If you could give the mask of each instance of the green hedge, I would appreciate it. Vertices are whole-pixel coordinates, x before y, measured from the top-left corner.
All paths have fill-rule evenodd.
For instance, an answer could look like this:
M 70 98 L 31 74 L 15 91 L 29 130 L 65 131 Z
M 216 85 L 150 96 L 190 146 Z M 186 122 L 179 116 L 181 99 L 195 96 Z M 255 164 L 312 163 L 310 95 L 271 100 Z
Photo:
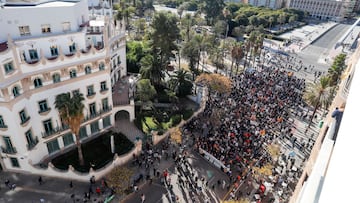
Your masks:
M 185 112 L 181 115 L 183 115 L 183 119 L 186 120 L 188 120 L 193 114 L 194 113 L 192 109 L 189 109 L 185 110 Z
M 176 114 L 171 117 L 172 122 L 172 126 L 174 126 L 178 125 L 181 121 L 182 118 L 180 117 L 182 117 L 181 114 Z

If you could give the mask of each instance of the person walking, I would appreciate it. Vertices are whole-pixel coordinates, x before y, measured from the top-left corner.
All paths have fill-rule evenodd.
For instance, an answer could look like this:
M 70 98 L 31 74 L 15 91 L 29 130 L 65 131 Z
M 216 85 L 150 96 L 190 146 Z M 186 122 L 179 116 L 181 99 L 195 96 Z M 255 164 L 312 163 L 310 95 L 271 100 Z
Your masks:
M 41 177 L 40 175 L 38 179 L 39 185 L 42 185 L 43 183 L 42 175 Z
M 141 203 L 144 203 L 145 201 L 145 196 L 142 192 L 141 197 Z

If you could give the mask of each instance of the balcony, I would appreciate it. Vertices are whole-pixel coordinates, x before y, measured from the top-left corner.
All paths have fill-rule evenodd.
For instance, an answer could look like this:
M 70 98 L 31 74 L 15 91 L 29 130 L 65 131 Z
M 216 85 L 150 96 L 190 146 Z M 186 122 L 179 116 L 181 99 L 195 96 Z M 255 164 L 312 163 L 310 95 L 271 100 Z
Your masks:
M 33 58 L 35 59 L 24 60 L 27 62 L 25 63 L 31 64 L 35 64 L 39 62 L 40 60 L 37 58 Z
M 16 154 L 17 152 L 16 148 L 14 147 L 9 147 L 11 148 L 1 146 L 2 153 L 9 154 Z
M 27 148 L 28 150 L 32 150 L 38 143 L 39 141 L 37 136 L 34 137 L 36 138 L 33 138 L 31 143 L 27 144 Z
M 42 109 L 37 112 L 41 115 L 42 115 L 49 112 L 51 109 L 52 108 L 45 108 L 47 109 Z
M 0 125 L 0 129 L 7 129 L 9 127 L 7 125 L 3 124 L 4 125 Z
M 88 92 L 88 94 L 86 96 L 89 98 L 91 98 L 95 96 L 96 94 L 96 92 Z
M 23 125 L 29 121 L 30 120 L 30 116 L 26 117 L 25 119 L 21 120 L 21 123 L 19 124 Z
M 69 126 L 67 125 L 65 125 L 61 127 L 57 127 L 52 130 L 48 132 L 45 132 L 47 131 L 40 133 L 42 134 L 42 138 L 46 138 L 53 135 L 57 134 L 69 129 Z
M 109 90 L 107 87 L 103 87 L 105 88 L 101 88 L 100 93 L 101 93 L 105 92 Z
M 112 106 L 107 107 L 109 108 L 103 109 L 102 109 L 94 114 L 89 115 L 85 116 L 83 123 L 84 122 L 86 122 L 93 119 L 94 118 L 98 117 L 106 113 L 111 111 L 112 110 Z

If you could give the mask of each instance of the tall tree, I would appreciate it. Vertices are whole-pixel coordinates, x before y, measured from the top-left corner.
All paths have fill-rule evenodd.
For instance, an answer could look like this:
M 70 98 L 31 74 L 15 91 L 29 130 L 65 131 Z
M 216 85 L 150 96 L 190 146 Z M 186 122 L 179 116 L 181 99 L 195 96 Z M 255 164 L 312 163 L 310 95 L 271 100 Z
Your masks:
M 165 76 L 164 68 L 160 65 L 158 60 L 157 60 L 156 56 L 154 57 L 153 55 L 147 54 L 142 58 L 140 62 L 141 66 L 140 70 L 141 78 L 144 79 L 149 79 L 151 83 L 152 84 L 158 87 L 161 85 L 162 81 L 162 80 Z
M 319 82 L 318 83 L 314 83 L 309 86 L 308 87 L 304 95 L 304 100 L 312 106 L 314 107 L 313 113 L 312 114 L 310 118 L 309 124 L 306 130 L 307 131 L 310 127 L 313 119 L 318 109 L 324 106 L 327 107 L 330 105 L 332 97 L 331 93 L 330 84 L 330 78 L 328 77 L 321 77 Z
M 230 76 L 232 76 L 233 70 L 233 66 L 235 62 L 236 68 L 236 74 L 238 74 L 238 69 L 240 64 L 241 58 L 242 60 L 244 56 L 243 45 L 240 41 L 240 43 L 234 43 L 234 46 L 232 47 L 231 54 L 232 61 L 231 65 Z
M 59 115 L 64 124 L 68 125 L 71 131 L 75 137 L 76 139 L 76 144 L 78 152 L 78 156 L 80 165 L 83 166 L 84 164 L 84 159 L 81 146 L 80 139 L 79 131 L 80 129 L 81 123 L 84 119 L 84 115 L 83 112 L 84 108 L 84 104 L 82 102 L 84 99 L 83 94 L 79 93 L 75 94 L 72 97 L 69 91 L 68 93 L 63 93 L 56 96 L 55 101 L 55 108 L 59 111 Z
M 205 4 L 203 8 L 206 15 L 206 19 L 207 19 L 209 25 L 213 25 L 213 24 L 218 17 L 218 16 L 222 14 L 222 11 L 225 5 L 223 0 L 205 0 Z
M 344 54 L 339 54 L 335 59 L 332 65 L 328 70 L 328 75 L 330 78 L 330 84 L 333 86 L 338 84 L 340 80 L 341 76 L 343 72 L 346 67 L 345 61 L 346 57 L 346 55 Z
M 177 17 L 173 14 L 165 12 L 159 12 L 155 14 L 153 21 L 151 25 L 152 31 L 150 35 L 150 39 L 152 39 L 151 43 L 153 62 L 153 66 L 160 66 L 152 70 L 164 71 L 166 67 L 170 57 L 174 57 L 173 51 L 177 50 L 178 48 L 175 41 L 179 38 L 179 29 L 177 25 Z M 158 86 L 160 85 L 159 80 L 153 80 L 153 85 Z M 164 74 L 156 74 L 162 76 Z
M 179 97 L 185 96 L 190 94 L 192 89 L 191 75 L 185 70 L 183 69 L 182 69 L 175 71 L 176 75 L 171 76 L 171 78 L 169 82 L 171 90 L 172 89 Z
M 227 77 L 222 75 L 213 73 L 209 74 L 205 73 L 202 73 L 201 75 L 197 77 L 195 83 L 207 86 L 209 90 L 209 95 L 213 94 L 211 93 L 226 94 L 224 95 L 230 94 L 232 86 L 232 84 L 231 80 Z
M 181 28 L 184 30 L 186 38 L 186 41 L 190 41 L 190 37 L 191 27 L 195 24 L 195 20 L 194 19 L 191 15 L 192 14 L 187 13 L 184 17 L 185 18 L 182 18 L 180 22 L 181 22 Z

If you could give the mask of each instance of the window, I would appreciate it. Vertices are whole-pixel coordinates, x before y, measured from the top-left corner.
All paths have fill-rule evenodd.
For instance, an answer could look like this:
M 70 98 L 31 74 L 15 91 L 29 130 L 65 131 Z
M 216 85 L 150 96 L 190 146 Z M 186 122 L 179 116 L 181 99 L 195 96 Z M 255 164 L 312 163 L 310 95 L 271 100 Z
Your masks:
M 27 122 L 30 118 L 29 115 L 28 117 L 25 110 L 23 110 L 19 112 L 20 120 L 21 120 L 21 124 L 23 124 Z
M 103 118 L 103 126 L 104 128 L 110 126 L 111 124 L 110 116 L 106 116 L 108 117 Z
M 10 159 L 12 167 L 15 167 L 20 168 L 20 166 L 17 158 L 11 157 Z
M 35 140 L 32 134 L 32 132 L 33 131 L 29 130 L 25 132 L 25 136 L 28 144 L 27 145 L 28 150 L 30 150 L 34 148 L 38 142 L 37 136 Z
M 14 97 L 16 97 L 20 95 L 20 88 L 18 86 L 14 86 L 16 87 L 13 87 L 12 92 Z
M 51 56 L 58 56 L 58 50 L 57 46 L 51 46 L 50 48 Z
M 87 96 L 91 96 L 95 94 L 94 90 L 94 86 L 92 85 L 91 85 L 87 87 Z
M 9 63 L 4 64 L 4 69 L 6 74 L 8 74 L 14 71 L 13 62 L 9 62 Z
M 0 128 L 7 128 L 6 124 L 5 123 L 2 115 L 0 115 Z
M 53 128 L 51 119 L 43 121 L 43 123 L 44 129 L 46 134 L 51 134 L 54 130 Z
M 101 86 L 100 91 L 107 91 L 108 90 L 106 81 L 104 81 L 100 83 L 100 88 Z
M 34 81 L 34 87 L 37 88 L 42 87 L 42 80 L 40 78 L 36 78 Z
M 85 69 L 85 74 L 90 74 L 91 72 L 91 67 L 90 66 L 86 66 Z
M 63 139 L 64 146 L 66 146 L 70 145 L 74 143 L 74 139 L 72 133 L 68 133 L 66 134 L 62 137 Z
M 54 73 L 52 77 L 53 79 L 53 83 L 56 83 L 61 82 L 61 77 L 59 73 L 55 73 L 55 75 Z
M 99 69 L 100 71 L 105 70 L 105 65 L 102 61 L 99 65 Z
M 91 132 L 92 134 L 98 132 L 99 130 L 99 126 L 98 121 L 96 121 L 90 124 Z
M 120 56 L 117 56 L 117 63 L 118 65 L 122 63 L 121 62 Z
M 38 60 L 38 54 L 36 49 L 30 49 L 29 51 L 29 55 L 31 60 Z
M 30 31 L 29 26 L 19 26 L 19 31 L 21 36 L 24 36 L 31 35 Z
M 28 144 L 31 144 L 33 141 L 32 132 L 33 131 L 29 130 L 25 132 L 26 139 Z
M 3 139 L 5 146 L 6 151 L 7 153 L 14 152 L 15 150 L 12 144 L 10 137 L 4 136 Z
M 48 142 L 47 145 L 48 150 L 49 154 L 51 154 L 59 150 L 60 148 L 58 142 L 58 141 L 56 138 L 55 140 Z
M 72 53 L 76 52 L 76 47 L 75 43 L 72 43 L 69 47 L 69 52 Z
M 48 104 L 47 106 L 47 101 L 45 100 L 41 100 L 43 101 L 38 102 L 39 106 L 39 113 L 40 113 L 44 112 L 49 111 Z
M 89 104 L 90 117 L 91 116 L 92 117 L 96 115 L 96 103 L 93 103 Z
M 105 111 L 109 110 L 108 102 L 108 98 L 104 98 L 103 100 L 102 98 L 102 110 Z
M 73 70 L 70 70 L 70 78 L 76 78 L 77 77 L 77 73 L 75 69 L 71 69 Z
M 82 126 L 79 131 L 79 135 L 80 139 L 82 139 L 86 137 L 87 137 L 87 135 L 86 126 Z
M 42 34 L 43 33 L 50 33 L 51 31 L 50 24 L 45 24 L 41 25 Z

